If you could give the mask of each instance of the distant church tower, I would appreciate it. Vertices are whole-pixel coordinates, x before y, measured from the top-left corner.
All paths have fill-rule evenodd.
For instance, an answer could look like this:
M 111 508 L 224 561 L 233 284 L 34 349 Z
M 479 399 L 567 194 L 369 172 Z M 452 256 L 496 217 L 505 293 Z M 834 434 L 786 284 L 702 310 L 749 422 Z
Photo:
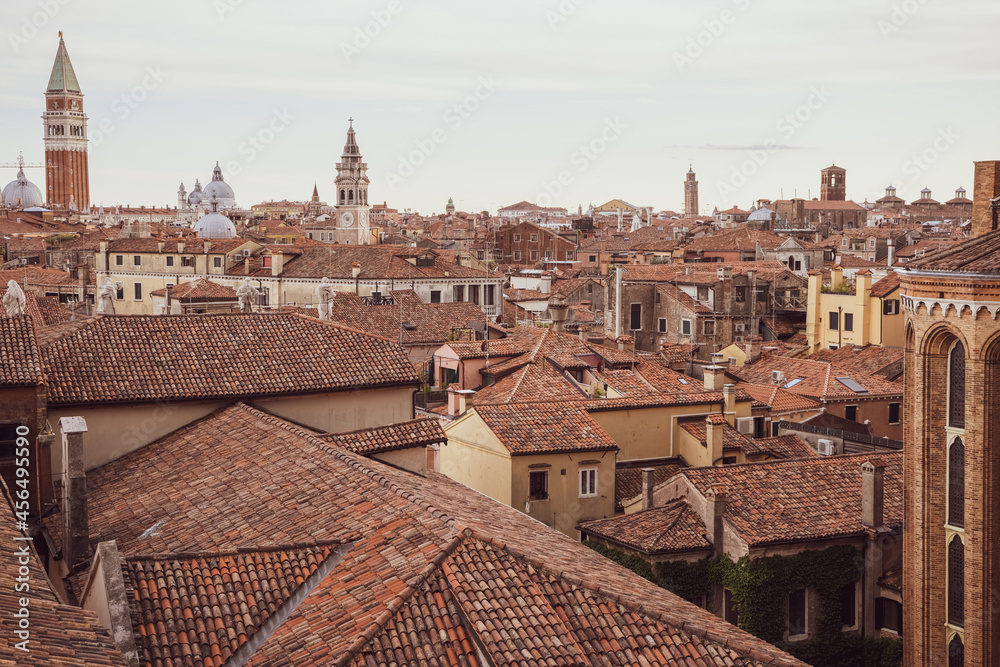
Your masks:
M 308 217 L 315 219 L 322 213 L 322 204 L 318 192 L 318 187 L 314 182 L 314 190 L 312 194 L 311 200 L 308 206 Z
M 846 169 L 832 165 L 821 171 L 821 195 L 820 199 L 823 201 L 846 201 Z
M 689 166 L 689 170 L 686 175 L 686 179 L 684 183 L 684 209 L 685 217 L 696 217 L 699 212 L 698 187 L 698 182 L 693 167 Z
M 1000 196 L 1000 161 L 976 162 L 971 239 L 909 264 L 901 272 L 901 301 L 905 315 L 905 396 L 903 601 L 905 665 L 1000 665 L 1000 231 L 997 224 L 998 207 L 993 201 Z
M 48 204 L 55 208 L 72 208 L 82 211 L 89 207 L 89 176 L 87 146 L 87 117 L 83 110 L 83 96 L 60 31 L 58 49 L 45 96 L 45 111 L 43 115 L 46 176 L 46 188 L 45 197 Z
M 367 166 L 364 162 L 357 144 L 353 127 L 353 118 L 351 118 L 346 142 L 341 160 L 337 165 L 338 174 L 335 183 L 337 191 L 337 206 L 336 217 L 337 225 L 335 237 L 338 243 L 365 244 L 370 243 L 368 192 L 369 179 L 367 175 Z

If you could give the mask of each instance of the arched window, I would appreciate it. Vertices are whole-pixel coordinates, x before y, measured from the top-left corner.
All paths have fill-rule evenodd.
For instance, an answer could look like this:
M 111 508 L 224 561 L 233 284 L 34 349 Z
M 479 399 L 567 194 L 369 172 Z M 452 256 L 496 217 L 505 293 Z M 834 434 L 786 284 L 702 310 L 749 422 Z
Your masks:
M 959 536 L 954 536 L 948 546 L 948 624 L 959 627 L 964 627 L 964 544 Z
M 963 344 L 959 341 L 954 344 L 949 356 L 949 380 L 948 425 L 957 428 L 964 428 L 965 424 L 965 353 Z
M 354 191 L 349 189 L 348 194 L 348 199 L 349 203 L 354 201 Z
M 949 644 L 949 648 L 948 667 L 964 667 L 965 663 L 964 658 L 964 645 L 961 638 L 956 634 Z
M 948 459 L 948 525 L 964 528 L 965 473 L 964 444 L 961 438 L 956 438 L 949 448 Z
M 340 192 L 340 203 L 342 204 L 346 203 L 346 191 L 342 189 Z

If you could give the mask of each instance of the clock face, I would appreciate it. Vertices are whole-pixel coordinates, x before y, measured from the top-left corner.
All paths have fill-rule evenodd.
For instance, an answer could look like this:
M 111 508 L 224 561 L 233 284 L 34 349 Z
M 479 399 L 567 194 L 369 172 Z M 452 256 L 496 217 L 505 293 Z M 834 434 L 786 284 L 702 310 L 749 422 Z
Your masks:
M 353 213 L 349 211 L 345 211 L 341 216 L 341 224 L 345 227 L 349 227 L 353 225 L 355 219 Z

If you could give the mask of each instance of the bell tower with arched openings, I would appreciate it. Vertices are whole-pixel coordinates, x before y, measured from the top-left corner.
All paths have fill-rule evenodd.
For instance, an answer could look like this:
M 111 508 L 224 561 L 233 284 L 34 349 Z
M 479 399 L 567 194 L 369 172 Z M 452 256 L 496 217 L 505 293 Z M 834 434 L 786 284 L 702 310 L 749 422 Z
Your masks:
M 358 244 L 370 244 L 370 228 L 368 196 L 368 188 L 370 181 L 367 175 L 367 165 L 364 161 L 356 141 L 353 118 L 350 118 L 347 139 L 341 159 L 337 166 L 337 176 L 335 182 L 337 193 L 335 238 L 339 243 Z
M 909 264 L 900 272 L 903 309 L 906 313 L 905 346 L 906 404 L 904 462 L 904 544 L 903 567 L 904 623 L 904 665 L 1000 665 L 1000 231 L 987 224 L 990 202 L 1000 196 L 1000 161 L 976 163 L 976 204 L 984 212 L 971 240 Z

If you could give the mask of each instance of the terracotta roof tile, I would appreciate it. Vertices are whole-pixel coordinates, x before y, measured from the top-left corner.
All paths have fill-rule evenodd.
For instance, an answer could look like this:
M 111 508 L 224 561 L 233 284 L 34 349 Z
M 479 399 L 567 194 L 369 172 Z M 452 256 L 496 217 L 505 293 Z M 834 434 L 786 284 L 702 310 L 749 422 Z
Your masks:
M 35 336 L 36 326 L 29 314 L 15 317 L 0 317 L 0 386 L 38 386 L 44 383 L 40 356 Z
M 781 371 L 785 377 L 782 387 L 794 393 L 817 399 L 848 398 L 860 395 L 871 396 L 894 396 L 902 394 L 902 386 L 878 376 L 819 361 L 770 356 L 753 364 L 734 369 L 730 372 L 747 382 L 760 385 L 772 384 L 772 371 Z M 859 393 L 837 378 L 847 378 L 857 383 L 868 391 Z
M 617 444 L 586 411 L 582 406 L 572 403 L 531 403 L 506 405 L 477 405 L 474 410 L 512 455 L 570 451 L 617 451 Z
M 30 541 L 14 541 L 25 537 L 17 528 L 7 485 L 0 481 L 0 603 L 0 632 L 5 638 L 0 644 L 0 665 L 56 665 L 70 667 L 99 667 L 106 666 L 123 667 L 128 664 L 116 648 L 107 629 L 102 626 L 96 614 L 74 606 L 62 604 L 53 590 L 49 579 Z M 20 598 L 28 597 L 30 627 L 26 653 L 15 646 L 21 640 L 16 633 L 20 628 L 15 614 L 21 610 Z M 17 579 L 21 565 L 29 569 L 28 581 L 30 591 L 20 591 L 15 588 L 18 582 L 25 583 L 24 578 Z M 22 548 L 30 548 L 29 563 L 23 561 Z
M 171 288 L 170 294 L 172 299 L 185 300 L 212 301 L 236 301 L 237 297 L 234 289 L 228 286 L 217 283 L 206 278 L 199 279 L 180 283 Z M 161 289 L 150 292 L 151 296 L 166 296 L 166 289 Z
M 861 521 L 862 481 L 861 464 L 871 458 L 870 454 L 822 457 L 753 463 L 709 468 L 692 468 L 681 471 L 703 496 L 712 486 L 723 485 L 727 487 L 726 519 L 749 545 L 796 540 L 807 540 L 859 534 L 866 530 Z M 881 455 L 886 465 L 884 484 L 884 519 L 887 526 L 901 526 L 903 517 L 902 501 L 903 489 L 902 452 Z
M 623 516 L 580 523 L 579 529 L 590 535 L 609 540 L 651 555 L 660 553 L 690 550 L 710 550 L 712 545 L 706 537 L 704 523 L 691 510 L 685 498 L 670 500 L 666 505 Z
M 478 646 L 493 664 L 544 664 L 549 660 L 582 665 L 682 664 L 725 665 L 802 665 L 790 656 L 665 591 L 529 517 L 431 471 L 418 476 L 341 450 L 286 422 L 238 404 L 222 410 L 89 474 L 92 539 L 115 539 L 127 559 L 146 552 L 165 555 L 237 549 L 289 549 L 282 545 L 350 541 L 346 555 L 250 658 L 248 665 L 478 665 Z M 181 612 L 198 613 L 198 604 L 180 597 Z M 193 572 L 177 571 L 184 579 L 199 576 L 196 563 Z M 242 590 L 254 585 L 240 578 Z M 259 625 L 259 611 L 249 621 Z
M 210 316 L 107 316 L 88 321 L 45 346 L 42 354 L 51 405 L 174 399 L 195 399 L 271 395 L 342 390 L 355 387 L 418 383 L 416 376 L 402 349 L 395 343 L 340 326 L 292 314 L 241 314 Z
M 616 469 L 615 484 L 615 496 L 616 510 L 622 511 L 624 502 L 639 496 L 642 490 L 642 468 L 650 468 L 654 471 L 653 476 L 654 486 L 662 483 L 687 466 L 683 458 L 675 458 L 644 462 L 618 462 Z
M 414 447 L 423 447 L 446 442 L 448 438 L 437 419 L 420 418 L 392 425 L 337 434 L 328 434 L 320 437 L 325 440 L 360 455 L 369 456 Z

